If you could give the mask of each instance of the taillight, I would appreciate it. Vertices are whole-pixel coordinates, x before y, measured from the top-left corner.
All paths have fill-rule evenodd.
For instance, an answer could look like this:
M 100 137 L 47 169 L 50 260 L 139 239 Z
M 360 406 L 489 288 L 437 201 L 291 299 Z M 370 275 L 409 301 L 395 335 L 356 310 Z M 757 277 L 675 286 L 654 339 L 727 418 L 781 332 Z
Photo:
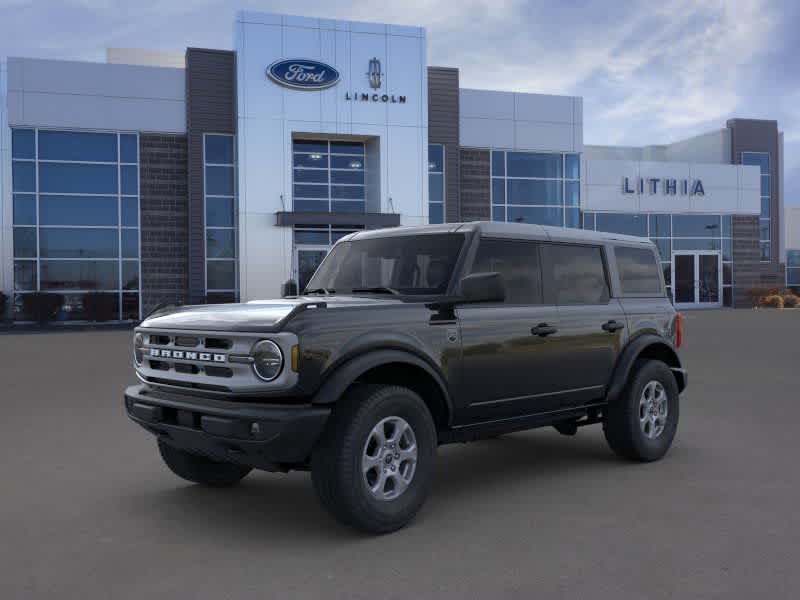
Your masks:
M 683 318 L 681 313 L 677 311 L 675 318 L 675 335 L 674 344 L 676 348 L 681 348 L 683 341 Z

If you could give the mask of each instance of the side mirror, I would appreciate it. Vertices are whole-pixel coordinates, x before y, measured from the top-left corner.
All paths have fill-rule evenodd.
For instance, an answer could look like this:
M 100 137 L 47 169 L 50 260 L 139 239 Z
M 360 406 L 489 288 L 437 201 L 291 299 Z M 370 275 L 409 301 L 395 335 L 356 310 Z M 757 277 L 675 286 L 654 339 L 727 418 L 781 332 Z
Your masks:
M 462 302 L 474 303 L 481 302 L 503 302 L 505 299 L 505 285 L 503 276 L 498 272 L 483 272 L 481 273 L 473 273 L 462 278 L 460 282 L 460 298 Z

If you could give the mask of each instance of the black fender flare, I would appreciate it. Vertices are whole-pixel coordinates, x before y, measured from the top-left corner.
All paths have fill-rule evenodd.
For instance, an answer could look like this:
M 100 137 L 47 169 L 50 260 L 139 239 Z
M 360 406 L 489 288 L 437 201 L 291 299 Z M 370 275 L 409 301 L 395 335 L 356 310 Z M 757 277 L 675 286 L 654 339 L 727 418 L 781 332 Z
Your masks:
M 428 362 L 409 351 L 396 349 L 370 349 L 347 360 L 336 367 L 333 371 L 324 381 L 312 399 L 312 404 L 326 405 L 335 403 L 347 389 L 354 382 L 362 375 L 373 368 L 386 364 L 397 363 L 407 364 L 422 369 L 435 381 L 439 388 L 445 403 L 448 415 L 448 421 L 452 419 L 453 405 L 444 379 Z
M 682 367 L 676 351 L 671 342 L 660 336 L 648 333 L 637 337 L 626 346 L 618 358 L 606 391 L 606 400 L 609 401 L 619 396 L 622 392 L 629 378 L 632 369 L 636 361 L 646 350 L 650 352 L 656 351 L 672 371 L 678 385 L 679 391 L 683 391 L 687 384 L 687 378 L 686 371 Z

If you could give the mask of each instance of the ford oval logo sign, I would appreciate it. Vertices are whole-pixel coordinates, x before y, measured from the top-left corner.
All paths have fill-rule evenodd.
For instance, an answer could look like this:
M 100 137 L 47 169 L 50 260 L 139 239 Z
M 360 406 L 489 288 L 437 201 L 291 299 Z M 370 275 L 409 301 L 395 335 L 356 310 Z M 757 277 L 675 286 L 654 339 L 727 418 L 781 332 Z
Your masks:
M 289 88 L 307 90 L 317 90 L 332 87 L 340 80 L 340 74 L 336 69 L 329 65 L 318 61 L 306 59 L 288 59 L 276 61 L 267 68 L 267 76 L 277 83 Z

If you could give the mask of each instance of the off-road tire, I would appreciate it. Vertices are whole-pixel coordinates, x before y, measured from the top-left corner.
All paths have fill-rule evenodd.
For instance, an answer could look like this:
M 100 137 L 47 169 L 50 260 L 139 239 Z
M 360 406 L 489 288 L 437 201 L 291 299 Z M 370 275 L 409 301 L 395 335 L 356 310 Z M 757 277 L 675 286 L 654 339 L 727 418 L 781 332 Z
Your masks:
M 205 457 L 184 451 L 159 440 L 158 447 L 162 458 L 170 470 L 176 475 L 191 482 L 205 485 L 211 487 L 229 487 L 235 485 L 250 472 L 251 468 L 230 463 L 215 461 Z
M 603 421 L 603 428 L 606 439 L 612 450 L 619 456 L 626 459 L 642 462 L 650 462 L 662 458 L 669 449 L 676 433 L 679 415 L 679 392 L 677 383 L 672 372 L 666 364 L 657 360 L 639 360 L 634 364 L 625 387 L 619 396 L 610 400 Z M 652 381 L 659 382 L 663 387 L 667 397 L 668 411 L 663 430 L 655 439 L 648 438 L 640 428 L 639 411 L 640 399 L 646 385 Z
M 347 391 L 334 408 L 325 430 L 312 455 L 312 481 L 321 503 L 338 521 L 363 531 L 375 534 L 388 533 L 401 528 L 411 521 L 424 502 L 430 490 L 437 444 L 437 433 L 430 411 L 419 395 L 404 387 L 393 385 L 376 385 L 358 384 Z M 361 466 L 364 448 L 371 431 L 381 420 L 389 417 L 401 417 L 412 427 L 417 447 L 417 464 L 412 479 L 402 494 L 391 500 L 378 500 L 370 494 Z

